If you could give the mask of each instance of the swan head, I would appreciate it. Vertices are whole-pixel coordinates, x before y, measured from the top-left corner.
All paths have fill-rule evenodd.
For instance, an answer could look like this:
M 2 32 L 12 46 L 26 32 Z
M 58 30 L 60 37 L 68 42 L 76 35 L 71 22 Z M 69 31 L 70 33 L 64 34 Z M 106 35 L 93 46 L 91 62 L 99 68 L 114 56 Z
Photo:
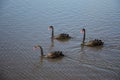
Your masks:
M 53 26 L 49 26 L 48 29 L 49 30 L 53 29 Z
M 40 45 L 34 45 L 33 47 L 33 51 L 34 50 L 38 48 L 40 48 Z
M 83 29 L 80 29 L 81 34 L 82 33 L 86 32 L 85 31 L 84 27 Z

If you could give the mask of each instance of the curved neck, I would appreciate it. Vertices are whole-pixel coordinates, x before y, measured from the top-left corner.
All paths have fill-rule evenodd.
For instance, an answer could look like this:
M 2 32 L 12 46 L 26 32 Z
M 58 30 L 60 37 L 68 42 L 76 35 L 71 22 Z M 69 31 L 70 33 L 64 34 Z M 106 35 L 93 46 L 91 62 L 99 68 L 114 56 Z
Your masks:
M 84 29 L 83 39 L 82 43 L 84 44 L 86 35 L 86 31 Z
M 52 33 L 51 36 L 52 34 L 51 38 L 54 38 L 54 28 L 52 26 Z
M 41 56 L 43 56 L 43 49 L 40 45 L 39 47 L 41 52 Z

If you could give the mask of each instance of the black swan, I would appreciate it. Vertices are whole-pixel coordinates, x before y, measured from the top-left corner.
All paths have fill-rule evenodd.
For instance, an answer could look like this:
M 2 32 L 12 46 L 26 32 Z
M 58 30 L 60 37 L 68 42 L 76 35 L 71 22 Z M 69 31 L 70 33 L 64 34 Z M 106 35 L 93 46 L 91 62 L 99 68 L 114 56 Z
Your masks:
M 83 36 L 83 40 L 81 45 L 89 46 L 93 47 L 96 46 L 100 46 L 104 44 L 104 42 L 102 42 L 102 40 L 97 39 L 91 40 L 87 42 L 85 42 L 86 32 L 84 28 L 80 30 L 82 34 L 83 33 L 84 33 Z
M 54 27 L 53 26 L 49 26 L 48 28 L 49 30 L 52 29 L 52 31 L 51 38 L 54 39 L 63 40 L 72 38 L 68 35 L 70 34 L 62 33 L 54 36 Z
M 43 48 L 39 45 L 35 45 L 34 47 L 33 45 L 33 50 L 36 50 L 34 49 L 39 48 L 41 52 L 41 56 L 47 58 L 56 58 L 64 56 L 65 55 L 61 52 L 63 51 L 56 51 L 50 52 L 45 55 L 43 53 Z

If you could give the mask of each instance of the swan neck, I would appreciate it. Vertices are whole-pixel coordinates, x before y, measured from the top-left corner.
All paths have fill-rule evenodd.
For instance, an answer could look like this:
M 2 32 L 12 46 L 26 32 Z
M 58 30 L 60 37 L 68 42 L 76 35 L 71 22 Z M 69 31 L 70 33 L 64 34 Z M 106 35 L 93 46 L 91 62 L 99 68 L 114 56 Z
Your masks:
M 52 26 L 52 39 L 54 36 L 54 28 Z
M 45 55 L 43 53 L 43 49 L 40 45 L 39 48 L 40 46 L 41 56 Z
M 86 31 L 84 29 L 83 39 L 83 43 L 84 45 L 86 35 Z

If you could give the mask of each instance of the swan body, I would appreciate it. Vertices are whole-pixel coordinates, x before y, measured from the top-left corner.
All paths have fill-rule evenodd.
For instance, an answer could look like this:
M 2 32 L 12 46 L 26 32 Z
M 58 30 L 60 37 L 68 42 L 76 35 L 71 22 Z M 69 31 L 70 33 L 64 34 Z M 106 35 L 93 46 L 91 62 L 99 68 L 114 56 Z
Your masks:
M 68 39 L 72 38 L 68 35 L 70 34 L 62 33 L 54 36 L 54 27 L 52 26 L 47 27 L 50 29 L 48 30 L 52 29 L 52 33 L 51 38 L 54 39 L 62 40 L 67 39 Z
M 59 34 L 53 37 L 56 39 L 68 39 L 72 38 L 68 35 L 70 34 L 63 33 Z
M 104 44 L 102 41 L 98 39 L 93 39 L 95 40 L 91 40 L 87 42 L 82 43 L 81 45 L 89 46 L 93 47 L 96 46 L 100 46 Z
M 56 51 L 50 52 L 45 55 L 43 53 L 43 49 L 40 45 L 36 45 L 33 47 L 34 49 L 39 48 L 41 51 L 41 56 L 45 57 L 46 58 L 56 58 L 64 56 L 65 55 L 61 52 L 63 51 Z
M 81 31 L 84 33 L 83 38 L 82 44 L 81 45 L 94 47 L 95 46 L 101 46 L 105 43 L 103 42 L 102 41 L 102 40 L 97 39 L 91 40 L 87 42 L 85 42 L 85 38 L 86 34 L 85 36 L 86 33 L 84 27 Z
M 62 53 L 62 51 L 53 51 L 55 52 L 50 52 L 43 57 L 50 58 L 55 58 L 59 57 L 64 56 Z

